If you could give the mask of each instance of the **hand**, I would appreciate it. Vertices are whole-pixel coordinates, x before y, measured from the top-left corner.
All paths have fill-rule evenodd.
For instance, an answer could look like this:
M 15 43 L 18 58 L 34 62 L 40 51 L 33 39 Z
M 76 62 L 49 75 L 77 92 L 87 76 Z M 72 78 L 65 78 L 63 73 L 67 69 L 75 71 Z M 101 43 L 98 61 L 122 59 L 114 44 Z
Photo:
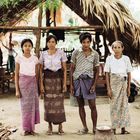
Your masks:
M 74 89 L 73 85 L 70 85 L 70 93 L 73 97 L 74 93 Z
M 129 97 L 131 93 L 130 90 L 130 88 L 127 88 L 127 97 Z
M 42 84 L 40 87 L 40 94 L 44 94 L 45 90 L 44 91 L 44 86 Z
M 110 88 L 107 92 L 108 97 L 111 99 L 112 99 L 112 90 Z
M 21 98 L 21 95 L 19 91 L 16 91 L 16 96 L 17 98 Z
M 40 95 L 40 99 L 44 99 L 44 93 L 41 93 Z
M 65 83 L 63 86 L 63 91 L 62 89 L 63 94 L 65 92 L 67 92 L 67 87 Z
M 94 84 L 90 89 L 90 94 L 95 93 L 95 90 L 96 88 Z

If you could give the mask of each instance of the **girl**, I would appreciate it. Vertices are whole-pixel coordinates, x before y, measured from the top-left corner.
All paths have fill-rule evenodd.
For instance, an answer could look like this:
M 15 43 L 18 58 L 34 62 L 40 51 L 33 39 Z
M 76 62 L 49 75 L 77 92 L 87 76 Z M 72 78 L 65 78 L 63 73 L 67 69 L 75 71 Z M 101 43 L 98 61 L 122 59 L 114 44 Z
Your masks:
M 62 50 L 56 48 L 57 40 L 55 36 L 53 35 L 49 35 L 47 38 L 47 42 L 48 50 L 45 50 L 40 57 L 41 68 L 40 71 L 41 76 L 40 76 L 42 79 L 42 71 L 44 71 L 44 79 L 45 80 L 41 79 L 41 86 L 40 84 L 41 89 L 41 93 L 43 93 L 45 89 L 44 100 L 44 105 L 45 111 L 44 116 L 45 121 L 47 121 L 49 125 L 47 133 L 49 135 L 51 135 L 53 130 L 52 126 L 52 122 L 54 124 L 60 125 L 58 127 L 58 134 L 63 134 L 64 132 L 62 127 L 62 123 L 66 121 L 64 107 L 64 93 L 62 92 L 66 92 L 66 63 L 67 59 L 66 56 Z M 44 84 L 43 86 L 43 82 L 44 80 Z
M 111 114 L 112 128 L 114 130 L 114 134 L 116 134 L 116 128 L 121 128 L 121 134 L 123 134 L 130 133 L 124 129 L 128 126 L 130 125 L 130 119 L 128 107 L 128 98 L 130 95 L 130 89 L 131 73 L 130 73 L 132 69 L 129 57 L 126 56 L 122 54 L 122 53 L 124 49 L 123 43 L 120 41 L 115 41 L 112 45 L 112 50 L 114 51 L 114 55 L 108 56 L 106 60 L 104 71 L 106 72 L 106 78 L 108 95 L 111 100 L 110 99 L 111 111 L 110 109 Z
M 16 59 L 15 79 L 16 89 L 16 95 L 19 99 L 20 97 L 21 104 L 22 120 L 22 124 L 24 132 L 24 135 L 28 135 L 30 134 L 34 135 L 35 125 L 36 124 L 40 122 L 39 109 L 38 89 L 37 85 L 37 81 L 38 63 L 38 58 L 35 56 L 31 55 L 31 49 L 33 48 L 33 44 L 31 40 L 29 39 L 24 39 L 21 44 L 22 52 L 23 50 L 23 55 L 21 56 L 17 56 Z

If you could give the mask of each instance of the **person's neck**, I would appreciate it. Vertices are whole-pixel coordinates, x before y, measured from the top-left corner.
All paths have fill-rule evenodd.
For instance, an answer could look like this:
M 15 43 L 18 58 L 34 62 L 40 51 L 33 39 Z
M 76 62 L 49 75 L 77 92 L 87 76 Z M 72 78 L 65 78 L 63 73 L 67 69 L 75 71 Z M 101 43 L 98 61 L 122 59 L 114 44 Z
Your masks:
M 32 55 L 29 53 L 24 53 L 23 55 L 28 58 Z
M 90 49 L 83 50 L 83 52 L 86 58 L 87 57 L 91 54 L 91 49 L 89 48 Z
M 89 49 L 84 49 L 86 50 L 83 49 L 84 54 L 85 53 L 87 53 L 91 52 L 91 50 L 89 47 Z
M 117 59 L 120 59 L 122 56 L 122 54 L 116 54 L 113 56 Z
M 56 53 L 56 48 L 52 49 L 50 49 L 49 48 L 48 53 L 51 55 Z

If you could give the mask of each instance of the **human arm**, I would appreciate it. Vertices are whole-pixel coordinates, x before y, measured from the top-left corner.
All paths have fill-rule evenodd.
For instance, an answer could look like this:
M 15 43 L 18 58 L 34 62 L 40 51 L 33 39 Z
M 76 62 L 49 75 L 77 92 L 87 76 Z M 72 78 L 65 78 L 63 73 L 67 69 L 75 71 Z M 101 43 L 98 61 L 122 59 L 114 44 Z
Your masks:
M 40 90 L 40 94 L 43 95 L 45 91 L 44 89 L 43 78 L 43 65 L 41 63 L 39 66 L 39 80 Z
M 128 78 L 127 81 L 127 95 L 129 98 L 130 94 L 130 90 L 131 78 L 131 73 L 129 73 L 131 72 L 127 73 Z
M 2 41 L 1 39 L 0 41 L 3 46 L 4 47 L 9 50 L 9 49 Z
M 90 92 L 93 93 L 94 92 L 96 88 L 97 82 L 99 75 L 99 66 L 97 66 L 93 69 L 94 73 L 94 78 L 93 83 L 91 87 Z
M 40 65 L 38 64 L 36 64 L 35 68 L 35 72 L 37 83 L 39 79 L 39 69 Z
M 107 90 L 107 94 L 110 99 L 112 99 L 112 92 L 110 83 L 110 79 L 109 72 L 107 72 L 105 73 L 106 79 Z
M 21 95 L 19 87 L 19 74 L 20 64 L 16 63 L 15 68 L 15 84 L 16 92 L 16 96 L 17 98 L 21 98 Z
M 75 68 L 75 64 L 73 63 L 71 63 L 70 68 L 70 93 L 73 97 L 74 93 L 73 79 L 73 75 Z
M 94 54 L 93 63 L 93 81 L 90 91 L 90 93 L 94 93 L 94 92 L 96 88 L 97 82 L 99 75 L 99 56 L 97 52 L 95 50 Z
M 66 84 L 67 80 L 67 69 L 66 62 L 62 62 L 63 74 L 63 92 L 66 92 L 67 90 L 67 82 Z

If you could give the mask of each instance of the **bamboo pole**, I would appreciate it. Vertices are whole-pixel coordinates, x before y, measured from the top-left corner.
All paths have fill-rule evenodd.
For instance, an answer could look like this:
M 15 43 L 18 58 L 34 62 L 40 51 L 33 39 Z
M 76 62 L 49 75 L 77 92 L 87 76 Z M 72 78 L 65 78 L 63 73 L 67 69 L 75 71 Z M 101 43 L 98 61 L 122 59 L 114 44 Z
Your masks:
M 99 30 L 103 30 L 103 26 L 97 25 L 93 26 L 95 25 L 91 26 L 75 26 L 71 27 L 67 26 L 59 26 L 53 27 L 55 26 L 44 27 L 30 26 L 0 26 L 1 31 L 2 30 L 13 31 L 26 30 L 24 31 L 29 30 L 33 30 L 31 31 L 36 30 L 45 30 L 43 31 L 47 30 L 46 31 L 51 29 L 56 30 L 69 30 L 84 29 L 90 29 L 94 30 L 92 29 Z
M 116 40 L 120 39 L 118 37 L 117 30 L 118 29 L 114 28 L 114 32 L 115 40 Z
M 41 38 L 41 29 L 40 29 L 42 25 L 42 18 L 43 8 L 42 4 L 40 4 L 38 16 L 38 27 L 39 29 L 35 32 L 36 38 L 36 43 L 35 52 L 37 56 L 38 58 L 39 56 L 40 42 Z

